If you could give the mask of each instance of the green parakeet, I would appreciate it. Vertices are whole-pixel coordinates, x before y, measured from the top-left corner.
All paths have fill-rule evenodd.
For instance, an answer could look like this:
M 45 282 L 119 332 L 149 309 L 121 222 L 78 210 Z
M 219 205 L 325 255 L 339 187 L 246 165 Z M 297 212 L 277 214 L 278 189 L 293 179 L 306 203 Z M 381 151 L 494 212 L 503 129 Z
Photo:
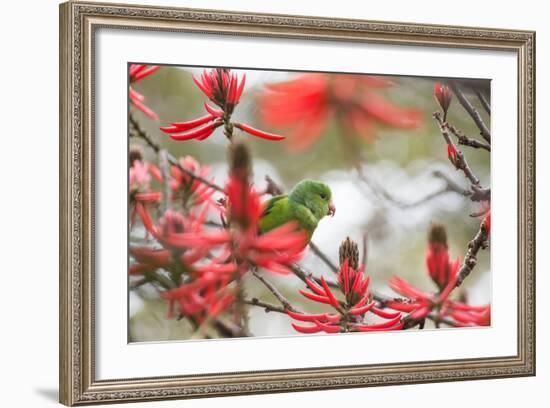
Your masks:
M 296 185 L 288 195 L 280 195 L 272 198 L 266 202 L 263 214 L 260 223 L 260 231 L 264 233 L 292 221 L 296 221 L 301 229 L 307 233 L 308 242 L 310 240 L 320 220 L 327 215 L 335 215 L 335 209 L 332 199 L 332 193 L 329 187 L 322 182 L 310 180 L 303 180 Z

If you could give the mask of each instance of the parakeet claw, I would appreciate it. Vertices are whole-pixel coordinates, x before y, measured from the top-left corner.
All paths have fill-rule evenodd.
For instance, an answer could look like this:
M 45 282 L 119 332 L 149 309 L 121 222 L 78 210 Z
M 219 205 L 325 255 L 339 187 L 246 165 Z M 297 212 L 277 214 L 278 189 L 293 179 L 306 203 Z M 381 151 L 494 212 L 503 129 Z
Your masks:
M 334 203 L 331 201 L 329 204 L 329 209 L 327 215 L 330 215 L 332 218 L 335 214 L 336 210 Z

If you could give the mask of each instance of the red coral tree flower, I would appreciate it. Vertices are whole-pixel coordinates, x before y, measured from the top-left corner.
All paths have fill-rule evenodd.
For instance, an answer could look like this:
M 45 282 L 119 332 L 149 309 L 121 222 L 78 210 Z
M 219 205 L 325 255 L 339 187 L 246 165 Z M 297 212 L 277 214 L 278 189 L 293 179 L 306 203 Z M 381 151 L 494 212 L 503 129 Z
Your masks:
M 435 321 L 440 321 L 449 318 L 453 319 L 453 324 L 457 326 L 485 326 L 490 324 L 490 305 L 476 306 L 469 305 L 463 302 L 449 300 L 450 295 L 456 286 L 457 277 L 460 269 L 460 258 L 450 262 L 447 246 L 447 236 L 444 226 L 435 223 L 430 230 L 428 240 L 428 248 L 426 254 L 426 264 L 429 275 L 439 288 L 439 292 L 434 293 L 422 291 L 400 277 L 394 276 L 389 283 L 390 287 L 396 292 L 407 299 L 406 301 L 392 300 L 385 302 L 386 306 L 395 310 L 410 313 L 409 319 L 419 321 L 425 319 L 430 313 L 434 314 Z
M 296 151 L 302 151 L 310 147 L 322 134 L 327 129 L 330 117 L 336 117 L 344 127 L 344 135 L 352 134 L 370 142 L 376 135 L 376 128 L 380 125 L 394 128 L 413 129 L 418 127 L 422 121 L 420 113 L 413 109 L 399 107 L 388 101 L 380 94 L 380 90 L 392 86 L 392 82 L 382 77 L 361 75 L 328 74 L 313 73 L 301 75 L 289 81 L 267 85 L 265 92 L 259 96 L 260 117 L 265 125 L 281 128 L 292 128 L 289 132 L 290 147 Z
M 440 224 L 433 224 L 429 230 L 428 243 L 425 259 L 426 264 L 429 275 L 439 288 L 441 291 L 445 288 L 449 282 L 455 278 L 460 266 L 460 259 L 458 258 L 454 261 L 450 261 L 447 242 L 447 235 L 445 227 Z
M 158 224 L 154 223 L 148 209 L 141 203 L 137 203 L 136 208 L 145 228 L 162 246 L 163 250 L 138 247 L 131 247 L 130 252 L 137 261 L 143 264 L 156 266 L 158 268 L 170 269 L 170 265 L 176 260 L 180 263 L 173 268 L 188 271 L 195 269 L 201 269 L 194 264 L 203 259 L 208 253 L 208 249 L 198 245 L 190 246 L 196 234 L 202 232 L 208 209 L 207 205 L 198 214 L 194 209 L 186 216 L 170 209 L 161 217 Z
M 159 66 L 143 64 L 130 64 L 129 71 L 130 83 L 133 84 L 149 76 L 161 68 Z M 136 91 L 132 85 L 130 85 L 129 90 L 129 96 L 131 104 L 133 105 L 151 119 L 155 120 L 159 120 L 158 114 L 152 110 L 152 109 L 145 105 L 145 97 L 141 94 Z
M 215 318 L 229 307 L 235 299 L 235 295 L 228 287 L 229 280 L 228 276 L 219 275 L 214 273 L 210 273 L 202 275 L 193 281 L 179 286 L 179 287 L 161 293 L 161 297 L 168 301 L 169 307 L 167 315 L 168 318 L 188 316 L 193 316 L 198 324 L 203 324 L 208 319 Z M 176 315 L 176 307 L 179 309 Z
M 376 302 L 372 300 L 368 288 L 370 279 L 364 275 L 363 268 L 358 267 L 358 256 L 357 245 L 348 238 L 340 247 L 341 263 L 338 273 L 338 288 L 340 293 L 344 295 L 344 299 L 340 300 L 322 276 L 319 284 L 309 277 L 305 280 L 309 290 L 300 290 L 301 295 L 315 302 L 331 306 L 334 312 L 315 314 L 300 313 L 288 309 L 287 314 L 292 318 L 298 321 L 312 323 L 312 326 L 303 326 L 292 323 L 292 327 L 298 332 L 307 334 L 320 332 L 331 333 L 356 332 L 367 332 L 393 330 L 402 330 L 401 313 L 388 312 L 376 307 Z M 388 321 L 380 323 L 367 324 L 364 319 L 369 312 Z
M 162 176 L 160 171 L 154 164 L 144 161 L 143 162 L 141 150 L 135 146 L 130 148 L 130 153 L 129 157 L 131 165 L 129 172 L 129 200 L 131 209 L 130 218 L 130 225 L 133 226 L 135 222 L 136 210 L 136 203 L 141 203 L 142 205 L 155 204 L 161 201 L 162 195 L 160 192 L 152 190 L 150 185 L 151 181 L 151 177 L 155 178 L 157 181 L 162 182 Z
M 219 257 L 208 261 L 209 248 L 195 238 L 202 233 L 209 205 L 205 205 L 198 215 L 194 206 L 186 216 L 169 209 L 160 220 L 158 224 L 154 223 L 146 207 L 139 202 L 136 208 L 147 231 L 162 245 L 161 249 L 135 246 L 130 248 L 130 253 L 135 261 L 130 267 L 130 275 L 142 275 L 152 279 L 151 274 L 160 269 L 164 270 L 168 275 L 161 272 L 154 276 L 164 289 L 161 293 L 161 297 L 169 302 L 168 318 L 185 316 L 192 317 L 195 323 L 202 324 L 206 318 L 214 318 L 230 306 L 234 298 L 233 292 L 228 286 L 232 274 L 236 272 L 236 265 L 232 263 L 223 263 Z
M 166 133 L 174 140 L 180 141 L 193 140 L 205 140 L 211 136 L 218 127 L 225 126 L 227 138 L 231 139 L 234 127 L 259 138 L 278 141 L 286 137 L 259 130 L 248 125 L 231 121 L 231 116 L 243 93 L 246 80 L 246 73 L 240 79 L 237 74 L 225 68 L 217 68 L 213 69 L 205 69 L 198 80 L 193 74 L 192 79 L 198 87 L 220 110 L 213 107 L 204 102 L 204 107 L 207 113 L 206 115 L 194 120 L 182 122 L 174 122 L 169 126 L 161 127 L 160 130 Z
M 129 184 L 131 199 L 132 200 L 143 202 L 158 202 L 161 198 L 161 192 L 150 191 L 151 174 L 157 181 L 162 182 L 162 176 L 159 169 L 151 163 L 135 160 L 129 171 Z
M 185 169 L 203 179 L 209 179 L 210 170 L 210 166 L 201 166 L 192 156 L 185 156 L 179 160 L 180 167 L 173 165 L 170 170 L 171 174 L 170 186 L 172 193 L 172 200 L 181 200 L 185 209 L 191 205 L 199 205 L 205 202 L 210 202 L 215 191 L 211 186 L 204 184 L 201 180 L 191 176 L 190 174 L 181 169 Z M 214 182 L 213 177 L 209 181 Z

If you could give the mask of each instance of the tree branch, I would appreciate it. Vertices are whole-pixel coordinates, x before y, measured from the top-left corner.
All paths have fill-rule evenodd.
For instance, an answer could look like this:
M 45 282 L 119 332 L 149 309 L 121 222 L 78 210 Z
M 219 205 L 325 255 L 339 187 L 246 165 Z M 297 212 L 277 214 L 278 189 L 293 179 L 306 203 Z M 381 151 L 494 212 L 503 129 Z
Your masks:
M 457 276 L 456 288 L 460 286 L 468 275 L 472 272 L 477 263 L 477 254 L 480 249 L 484 249 L 488 247 L 488 235 L 482 223 L 478 231 L 475 236 L 468 244 L 468 249 Z
M 466 97 L 458 85 L 453 81 L 451 81 L 450 84 L 452 90 L 463 107 L 468 113 L 470 115 L 480 131 L 481 136 L 488 142 L 491 143 L 491 136 L 490 132 L 488 128 L 481 117 L 479 113 Z
M 472 192 L 464 188 L 454 181 L 448 175 L 443 172 L 439 170 L 435 170 L 431 173 L 434 177 L 442 179 L 446 182 L 446 187 L 448 191 L 452 191 L 457 193 L 463 196 L 468 197 L 472 195 Z
M 482 106 L 486 112 L 490 115 L 491 113 L 491 107 L 489 101 L 488 101 L 483 93 L 479 91 L 476 91 L 476 95 Z
M 458 143 L 462 145 L 466 145 L 475 148 L 481 148 L 486 150 L 490 152 L 491 151 L 491 147 L 489 144 L 481 142 L 476 139 L 471 138 L 466 135 L 460 130 L 447 122 L 444 122 L 444 126 L 445 126 L 458 138 Z
M 284 191 L 281 186 L 278 185 L 269 175 L 265 175 L 265 179 L 267 183 L 267 186 L 264 192 L 266 194 L 272 195 L 273 196 L 282 195 Z
M 288 310 L 299 313 L 303 313 L 303 312 L 292 306 L 290 302 L 281 293 L 275 286 L 258 273 L 257 269 L 253 268 L 251 271 L 254 276 L 261 282 L 262 282 L 267 289 L 276 297 L 286 310 Z
M 339 269 L 329 258 L 327 255 L 322 252 L 322 251 L 314 242 L 310 241 L 309 246 L 314 254 L 322 260 L 325 264 L 332 272 L 337 273 Z
M 278 306 L 262 301 L 257 298 L 254 298 L 250 299 L 244 299 L 244 303 L 251 305 L 256 306 L 263 308 L 264 308 L 266 313 L 272 312 L 283 313 L 281 314 L 286 314 L 287 309 L 283 308 L 285 307 Z
M 449 191 L 453 191 L 466 197 L 470 197 L 471 201 L 477 202 L 484 201 L 490 201 L 491 197 L 491 188 L 485 188 L 473 185 L 470 186 L 471 190 L 467 190 L 465 189 L 440 170 L 435 170 L 432 174 L 436 177 L 440 178 L 446 181 L 447 184 L 446 187 Z
M 167 151 L 163 148 L 159 153 L 160 163 L 160 167 L 164 180 L 169 180 L 169 168 L 167 155 Z M 167 181 L 164 184 L 163 214 L 164 212 L 165 214 L 169 207 L 170 203 L 170 185 Z
M 439 196 L 451 192 L 455 192 L 465 196 L 472 196 L 471 192 L 462 188 L 456 183 L 439 171 L 434 171 L 433 175 L 446 181 L 446 185 L 413 202 L 404 202 L 394 197 L 380 186 L 374 182 L 359 168 L 357 168 L 359 179 L 362 181 L 376 194 L 383 197 L 387 201 L 395 205 L 401 209 L 408 209 L 416 207 L 426 203 L 431 200 Z
M 461 150 L 456 147 L 449 134 L 449 132 L 441 116 L 441 112 L 434 112 L 433 117 L 437 122 L 440 128 L 440 132 L 444 139 L 447 144 L 452 146 L 456 152 L 457 163 L 455 165 L 458 169 L 462 170 L 464 174 L 473 185 L 479 186 L 480 182 L 471 169 L 468 164 Z

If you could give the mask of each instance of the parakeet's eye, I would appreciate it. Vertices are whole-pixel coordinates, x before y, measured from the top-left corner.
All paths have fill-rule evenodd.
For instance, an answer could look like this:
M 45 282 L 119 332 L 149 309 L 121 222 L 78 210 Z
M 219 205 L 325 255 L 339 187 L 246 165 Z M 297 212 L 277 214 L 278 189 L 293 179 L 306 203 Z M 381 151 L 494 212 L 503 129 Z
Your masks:
M 320 197 L 322 200 L 326 200 L 327 199 L 327 195 L 324 193 L 320 193 Z

